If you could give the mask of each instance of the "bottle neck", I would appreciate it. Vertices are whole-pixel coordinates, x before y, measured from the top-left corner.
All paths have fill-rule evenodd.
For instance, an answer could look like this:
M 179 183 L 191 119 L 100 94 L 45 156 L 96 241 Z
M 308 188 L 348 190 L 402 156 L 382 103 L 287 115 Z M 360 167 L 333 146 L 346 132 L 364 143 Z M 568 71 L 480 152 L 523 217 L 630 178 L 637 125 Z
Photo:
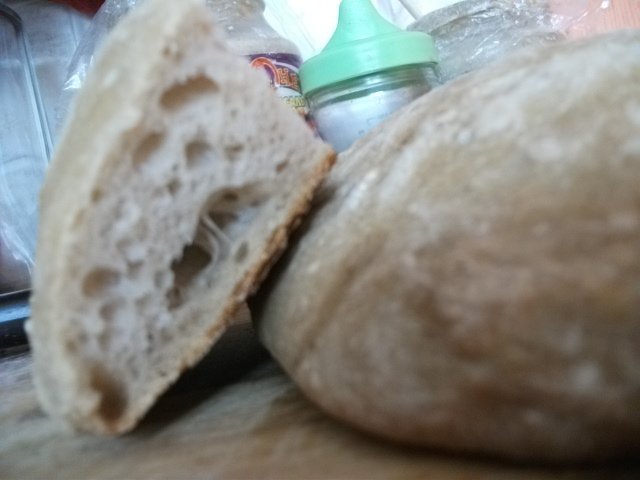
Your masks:
M 310 102 L 312 109 L 318 109 L 330 104 L 364 96 L 377 92 L 410 88 L 416 91 L 425 93 L 438 85 L 436 69 L 436 64 L 427 64 L 402 66 L 342 81 L 305 94 Z

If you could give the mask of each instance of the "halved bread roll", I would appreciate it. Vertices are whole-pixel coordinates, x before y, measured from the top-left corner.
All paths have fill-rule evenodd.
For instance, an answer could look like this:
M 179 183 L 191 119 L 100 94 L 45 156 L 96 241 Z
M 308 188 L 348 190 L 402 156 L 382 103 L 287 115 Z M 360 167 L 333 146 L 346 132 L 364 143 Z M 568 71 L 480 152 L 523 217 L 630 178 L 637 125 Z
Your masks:
M 332 150 L 314 136 L 305 123 L 272 93 L 265 78 L 227 51 L 208 10 L 200 0 L 146 0 L 112 31 L 78 97 L 53 161 L 41 197 L 41 219 L 29 330 L 35 363 L 34 376 L 40 400 L 46 412 L 82 430 L 112 435 L 130 430 L 159 396 L 186 368 L 198 361 L 227 326 L 236 310 L 255 287 L 284 246 L 290 232 L 335 159 Z

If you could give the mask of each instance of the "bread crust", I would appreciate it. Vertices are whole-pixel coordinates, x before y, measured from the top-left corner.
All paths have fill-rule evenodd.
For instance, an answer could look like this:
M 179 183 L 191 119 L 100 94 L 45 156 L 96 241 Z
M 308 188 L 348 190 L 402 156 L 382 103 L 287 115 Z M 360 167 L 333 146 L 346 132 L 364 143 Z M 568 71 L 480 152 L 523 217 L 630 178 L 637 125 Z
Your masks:
M 408 444 L 527 461 L 593 461 L 640 452 L 640 331 L 640 145 L 636 139 L 640 121 L 640 33 L 622 32 L 586 41 L 524 52 L 488 69 L 465 76 L 417 100 L 342 154 L 296 239 L 261 291 L 254 313 L 262 340 L 310 399 L 333 416 L 376 435 Z

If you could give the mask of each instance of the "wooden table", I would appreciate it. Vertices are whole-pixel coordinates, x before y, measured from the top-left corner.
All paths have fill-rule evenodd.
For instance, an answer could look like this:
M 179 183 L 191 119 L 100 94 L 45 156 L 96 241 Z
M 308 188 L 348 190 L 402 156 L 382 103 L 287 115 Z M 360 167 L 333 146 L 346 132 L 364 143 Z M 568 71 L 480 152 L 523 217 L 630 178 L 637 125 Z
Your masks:
M 326 479 L 544 480 L 589 479 L 640 479 L 640 462 L 583 468 L 522 467 L 479 459 L 471 459 L 434 452 L 401 448 L 369 437 L 340 424 L 322 413 L 306 400 L 272 360 L 251 340 L 240 340 L 242 349 L 235 340 L 213 350 L 207 358 L 167 393 L 134 432 L 120 438 L 98 438 L 69 432 L 45 416 L 39 408 L 30 377 L 31 356 L 27 353 L 0 358 L 0 479 L 27 479 L 48 478 L 75 479 L 98 478 L 131 479 L 193 478 Z

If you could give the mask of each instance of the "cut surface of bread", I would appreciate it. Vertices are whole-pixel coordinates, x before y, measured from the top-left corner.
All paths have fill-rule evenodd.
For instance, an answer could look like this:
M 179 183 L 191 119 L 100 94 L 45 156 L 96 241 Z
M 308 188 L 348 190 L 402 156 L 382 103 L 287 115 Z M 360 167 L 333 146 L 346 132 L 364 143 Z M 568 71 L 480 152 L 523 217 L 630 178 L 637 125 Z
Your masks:
M 41 404 L 47 412 L 80 430 L 113 435 L 132 429 L 162 391 L 175 381 L 181 371 L 197 362 L 230 322 L 233 315 L 286 244 L 288 234 L 306 210 L 313 193 L 333 163 L 334 153 L 310 131 L 304 122 L 274 95 L 262 75 L 228 52 L 210 14 L 201 1 L 148 0 L 122 20 L 108 38 L 78 98 L 55 155 L 41 197 L 41 217 L 29 332 L 35 361 L 34 376 Z

